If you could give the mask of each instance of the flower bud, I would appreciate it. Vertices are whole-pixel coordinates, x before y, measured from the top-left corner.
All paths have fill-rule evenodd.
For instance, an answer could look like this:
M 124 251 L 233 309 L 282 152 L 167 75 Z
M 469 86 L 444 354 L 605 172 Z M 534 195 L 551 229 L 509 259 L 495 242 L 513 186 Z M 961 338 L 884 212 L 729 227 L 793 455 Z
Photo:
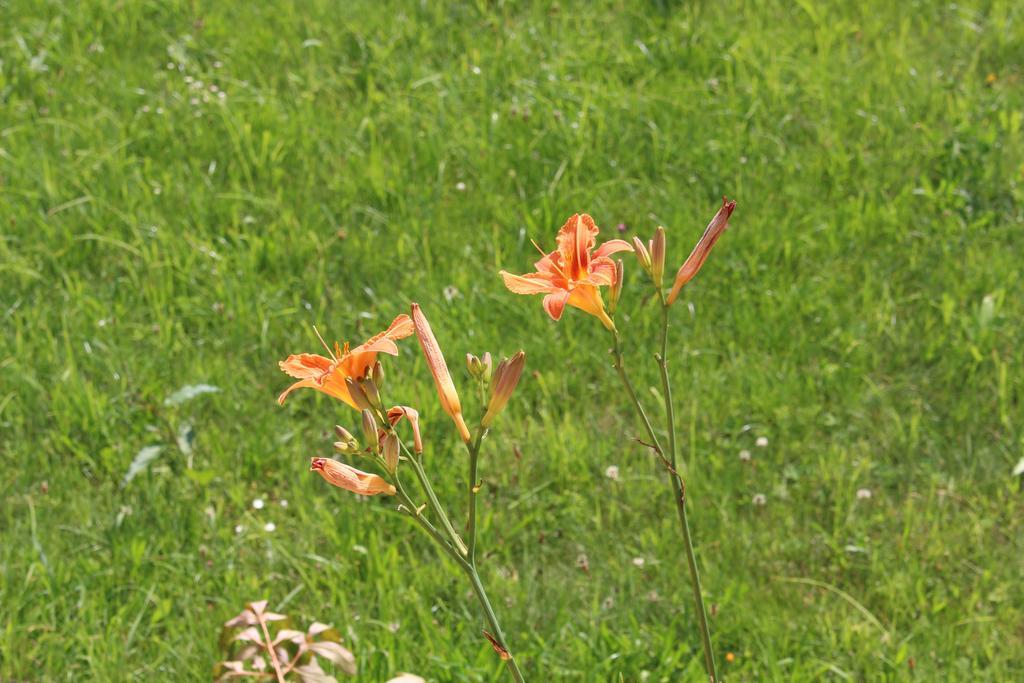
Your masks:
M 727 229 L 729 219 L 736 206 L 736 201 L 730 202 L 723 196 L 723 204 L 708 225 L 697 244 L 677 273 L 673 286 L 667 299 L 667 304 L 671 305 L 677 298 L 681 290 L 698 272 L 706 260 L 712 248 L 723 232 Z
M 647 248 L 639 237 L 634 236 L 633 241 L 634 247 L 634 251 L 641 267 L 645 272 L 650 273 L 652 265 L 650 253 Z
M 480 378 L 482 371 L 482 364 L 479 358 L 470 353 L 466 353 L 466 358 L 467 368 L 471 376 L 475 378 Z
M 610 315 L 614 315 L 621 295 L 624 279 L 624 262 L 620 259 L 616 261 L 616 266 L 614 280 L 610 288 L 609 293 L 608 311 Z
M 395 406 L 388 410 L 386 417 L 393 428 L 404 416 L 409 422 L 413 432 L 414 444 L 414 451 L 418 454 L 423 453 L 423 446 L 419 426 L 419 416 L 417 411 L 407 406 Z
M 330 484 L 361 495 L 371 496 L 379 494 L 392 495 L 396 493 L 395 487 L 378 475 L 364 472 L 333 459 L 314 457 L 311 461 L 311 471 L 316 471 Z
M 368 449 L 372 452 L 377 452 L 379 445 L 379 436 L 378 427 L 372 411 L 369 409 L 362 410 L 362 428 L 366 439 L 368 443 Z
M 654 238 L 651 242 L 651 247 L 650 254 L 652 266 L 652 277 L 656 287 L 661 288 L 665 264 L 666 240 L 664 227 L 660 226 L 656 230 Z
M 341 453 L 351 453 L 358 452 L 359 448 L 359 442 L 348 430 L 336 424 L 335 431 L 340 440 L 334 443 L 334 448 Z
M 503 410 L 517 385 L 525 364 L 525 351 L 519 351 L 510 359 L 504 359 L 495 370 L 491 390 L 491 396 L 487 411 L 481 421 L 483 427 L 489 427 L 495 417 Z
M 483 370 L 481 376 L 484 382 L 490 382 L 492 375 L 492 358 L 490 352 L 485 352 L 481 358 L 481 362 Z
M 354 379 L 347 377 L 345 380 L 345 386 L 352 401 L 356 408 L 360 410 L 364 410 L 371 407 L 371 405 L 364 391 Z
M 358 381 L 358 385 L 363 392 L 370 406 L 377 411 L 382 410 L 382 405 L 379 390 L 377 385 L 372 378 L 368 377 Z
M 469 442 L 472 438 L 463 418 L 460 401 L 440 348 L 429 324 L 418 303 L 412 303 L 411 308 L 416 334 L 422 349 L 428 366 L 434 379 L 442 408 L 454 421 L 461 437 L 464 442 Z
M 375 363 L 370 373 L 370 377 L 378 389 L 383 389 L 385 382 L 385 376 L 382 363 L 378 359 Z
M 399 440 L 396 434 L 392 432 L 386 435 L 383 441 L 382 449 L 382 453 L 387 470 L 393 474 L 397 468 L 399 460 Z

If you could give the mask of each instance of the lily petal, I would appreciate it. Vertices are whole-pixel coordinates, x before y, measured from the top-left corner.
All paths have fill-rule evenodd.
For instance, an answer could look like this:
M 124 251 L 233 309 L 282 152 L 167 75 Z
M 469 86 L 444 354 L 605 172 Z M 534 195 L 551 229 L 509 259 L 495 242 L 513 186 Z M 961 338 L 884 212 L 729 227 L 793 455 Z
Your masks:
M 546 273 L 534 273 L 523 276 L 515 275 L 502 270 L 500 274 L 502 276 L 505 285 L 511 292 L 519 294 L 535 294 L 551 292 L 554 288 L 550 278 Z
M 552 319 L 556 321 L 560 320 L 566 304 L 571 296 L 571 292 L 564 290 L 546 295 L 543 300 L 543 305 L 546 311 Z
M 621 239 L 613 239 L 602 244 L 593 254 L 593 259 L 609 256 L 612 254 L 624 251 L 629 251 L 633 250 L 633 246 Z
M 300 379 L 314 379 L 319 377 L 329 370 L 332 363 L 331 359 L 315 354 L 305 354 L 290 355 L 286 360 L 278 362 L 280 369 L 292 377 Z

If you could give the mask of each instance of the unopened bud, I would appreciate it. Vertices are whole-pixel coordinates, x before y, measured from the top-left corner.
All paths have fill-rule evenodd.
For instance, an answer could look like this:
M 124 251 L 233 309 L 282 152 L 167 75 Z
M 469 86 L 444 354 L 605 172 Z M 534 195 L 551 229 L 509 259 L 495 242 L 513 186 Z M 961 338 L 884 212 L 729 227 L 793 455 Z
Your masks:
M 652 277 L 656 287 L 661 287 L 664 272 L 665 262 L 666 242 L 665 231 L 663 227 L 659 226 L 656 231 L 654 238 L 651 242 L 651 247 L 650 254 L 652 266 Z
M 365 393 L 356 381 L 351 378 L 345 378 L 345 384 L 346 388 L 356 408 L 360 410 L 365 410 L 372 407 Z
M 382 405 L 379 390 L 377 385 L 373 379 L 368 377 L 358 381 L 358 384 L 364 393 L 370 406 L 378 411 L 382 410 Z
M 399 460 L 399 439 L 393 432 L 388 434 L 383 441 L 382 449 L 382 453 L 385 463 L 386 468 L 390 473 L 394 474 L 397 468 Z
M 475 378 L 480 378 L 483 366 L 479 358 L 470 353 L 466 353 L 466 362 L 468 371 L 471 376 Z
M 359 449 L 359 442 L 348 430 L 336 424 L 335 432 L 340 440 L 334 443 L 334 447 L 338 452 L 347 453 L 357 452 Z
M 493 420 L 505 407 L 519 381 L 525 362 L 525 351 L 519 351 L 512 358 L 503 360 L 495 370 L 491 391 L 491 396 L 487 411 L 480 423 L 484 428 L 489 427 Z
M 650 273 L 652 265 L 650 253 L 647 248 L 639 237 L 633 237 L 634 251 L 637 257 L 641 267 L 645 272 Z
M 373 381 L 378 389 L 379 390 L 384 388 L 385 380 L 385 375 L 382 363 L 378 359 L 375 363 L 370 374 L 370 377 Z
M 365 437 L 368 443 L 368 447 L 371 452 L 376 452 L 379 447 L 379 438 L 378 427 L 372 411 L 365 408 L 362 412 L 362 426 Z
M 624 262 L 620 259 L 616 261 L 616 266 L 614 280 L 610 288 L 609 293 L 608 311 L 611 316 L 615 313 L 621 295 L 624 279 Z
M 413 432 L 414 440 L 414 449 L 417 454 L 423 453 L 423 447 L 418 420 L 419 416 L 417 411 L 407 406 L 395 406 L 388 410 L 386 416 L 391 426 L 394 427 L 402 417 L 405 417 L 409 422 Z
M 481 363 L 483 368 L 482 375 L 481 375 L 484 382 L 490 382 L 492 375 L 492 358 L 490 352 L 485 352 L 481 358 Z

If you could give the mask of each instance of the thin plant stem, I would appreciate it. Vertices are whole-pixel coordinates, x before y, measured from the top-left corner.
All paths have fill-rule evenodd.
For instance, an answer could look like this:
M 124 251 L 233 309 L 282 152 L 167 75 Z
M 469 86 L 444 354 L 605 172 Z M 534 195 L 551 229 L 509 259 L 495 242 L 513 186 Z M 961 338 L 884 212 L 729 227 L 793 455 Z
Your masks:
M 687 559 L 704 653 L 705 665 L 711 683 L 720 682 L 715 667 L 706 615 L 685 507 L 685 486 L 676 468 L 674 415 L 665 359 L 667 340 L 667 311 L 662 297 L 663 314 L 662 350 L 658 357 L 662 372 L 663 392 L 665 396 L 667 417 L 669 426 L 668 432 L 670 451 L 666 452 L 656 434 L 648 416 L 636 393 L 625 367 L 621 339 L 617 329 L 613 329 L 613 364 L 650 440 L 650 446 L 665 466 L 668 473 L 681 525 Z
M 711 683 L 717 683 L 719 680 L 716 668 L 709 628 L 697 564 L 687 517 L 686 506 L 685 485 L 678 473 L 677 466 L 676 434 L 671 385 L 667 364 L 668 315 L 669 308 L 663 300 L 662 310 L 661 351 L 656 357 L 660 369 L 665 406 L 669 448 L 668 459 L 671 464 L 669 473 L 684 540 L 684 547 L 691 580 L 695 609 L 702 641 L 705 665 Z
M 473 552 L 468 550 L 454 530 L 450 521 L 434 494 L 428 478 L 416 454 L 410 454 L 403 444 L 405 450 L 422 487 L 427 494 L 431 509 L 438 517 L 442 525 L 449 531 L 453 541 L 458 543 L 458 549 L 449 542 L 434 525 L 421 514 L 396 476 L 396 493 L 410 515 L 444 551 L 468 576 L 495 638 L 508 658 L 502 657 L 510 674 L 517 683 L 525 681 L 516 662 L 485 591 L 476 566 Z M 471 527 L 468 535 L 475 549 L 475 497 L 470 498 Z M 485 430 L 481 429 L 471 449 L 471 463 L 475 464 Z
M 428 499 L 428 503 L 439 519 L 460 553 L 464 555 L 468 554 L 468 549 L 463 541 L 454 528 L 436 496 L 422 466 L 419 454 L 410 453 L 403 443 L 402 447 L 405 452 Z
M 286 683 L 281 668 L 267 625 L 262 613 L 253 610 L 256 615 L 259 624 L 262 630 L 265 639 L 267 651 L 277 679 L 278 683 Z
M 468 556 L 471 563 L 475 563 L 476 531 L 476 523 L 478 464 L 481 442 L 487 430 L 482 426 L 477 429 L 476 436 L 472 444 L 466 444 L 469 456 L 468 516 L 467 529 Z
M 468 569 L 468 564 L 465 559 L 431 522 L 425 518 L 397 480 L 397 495 L 405 508 L 405 513 L 413 519 L 437 544 L 444 552 L 464 570 Z
M 479 602 L 483 608 L 487 619 L 493 631 L 493 636 L 504 650 L 507 657 L 503 656 L 507 669 L 517 683 L 523 683 L 524 679 L 516 661 L 510 650 L 506 639 L 488 598 L 474 563 L 469 565 L 467 571 Z

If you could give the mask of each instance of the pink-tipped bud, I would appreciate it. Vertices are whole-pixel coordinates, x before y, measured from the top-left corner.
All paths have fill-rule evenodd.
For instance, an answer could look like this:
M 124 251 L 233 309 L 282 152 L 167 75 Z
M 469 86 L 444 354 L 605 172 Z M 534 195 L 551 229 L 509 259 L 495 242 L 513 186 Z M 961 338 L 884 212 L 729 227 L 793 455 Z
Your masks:
M 616 261 L 616 266 L 614 280 L 610 288 L 609 293 L 608 311 L 609 315 L 614 315 L 618 303 L 620 299 L 624 280 L 624 262 L 620 259 Z
M 348 376 L 345 380 L 345 385 L 350 397 L 357 409 L 364 410 L 371 407 L 370 401 L 358 382 Z
M 517 385 L 525 364 L 525 351 L 519 351 L 512 358 L 503 360 L 495 370 L 491 391 L 491 396 L 487 411 L 481 421 L 483 427 L 489 427 L 496 416 L 504 409 Z
M 666 243 L 665 229 L 659 225 L 651 242 L 650 256 L 652 265 L 651 273 L 656 287 L 661 288 L 665 265 Z
M 461 437 L 465 442 L 469 442 L 472 438 L 463 418 L 460 401 L 440 348 L 428 322 L 420 307 L 414 302 L 411 306 L 415 330 L 427 363 L 435 382 L 442 408 L 454 421 Z
M 490 352 L 485 352 L 481 358 L 482 369 L 482 373 L 481 377 L 484 382 L 490 382 L 492 375 L 492 358 Z
M 691 253 L 677 273 L 672 289 L 667 300 L 668 305 L 673 304 L 681 290 L 698 272 L 706 260 L 712 248 L 721 235 L 727 229 L 729 219 L 736 205 L 735 201 L 729 201 L 723 196 L 723 204 L 711 221 Z
M 419 425 L 419 416 L 417 411 L 407 406 L 395 406 L 388 410 L 387 415 L 387 419 L 393 428 L 404 416 L 409 422 L 413 432 L 414 444 L 414 449 L 417 454 L 423 453 L 423 445 Z
M 647 247 L 639 237 L 634 236 L 633 240 L 634 252 L 642 269 L 647 273 L 651 273 L 652 263 L 650 254 Z
M 399 460 L 399 450 L 400 444 L 397 435 L 392 432 L 386 435 L 383 441 L 382 448 L 382 454 L 387 470 L 393 474 L 397 468 Z
M 378 451 L 379 447 L 379 433 L 377 424 L 372 411 L 369 409 L 362 410 L 362 427 L 368 446 L 368 450 L 374 453 Z
M 332 459 L 315 457 L 311 461 L 311 471 L 317 472 L 330 484 L 361 495 L 370 496 L 379 494 L 392 495 L 396 493 L 395 487 L 378 475 L 364 472 Z

